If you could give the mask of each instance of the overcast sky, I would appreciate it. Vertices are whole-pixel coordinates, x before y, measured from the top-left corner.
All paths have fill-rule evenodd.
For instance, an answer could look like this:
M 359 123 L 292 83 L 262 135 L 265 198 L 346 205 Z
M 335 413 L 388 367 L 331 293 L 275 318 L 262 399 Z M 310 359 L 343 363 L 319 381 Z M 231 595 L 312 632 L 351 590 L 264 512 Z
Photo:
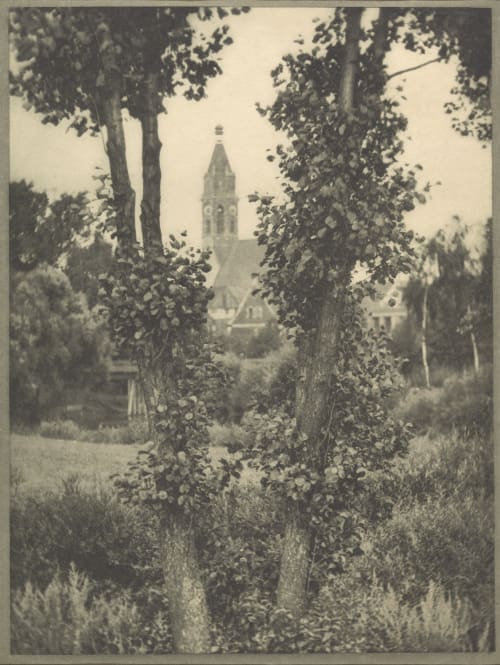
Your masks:
M 214 127 L 219 123 L 224 126 L 224 143 L 236 180 L 239 203 L 240 237 L 250 237 L 256 225 L 255 207 L 245 199 L 252 191 L 277 192 L 276 165 L 266 161 L 266 149 L 275 146 L 279 139 L 270 124 L 256 112 L 255 103 L 271 103 L 274 97 L 270 73 L 284 54 L 299 48 L 294 41 L 300 33 L 306 38 L 312 34 L 314 17 L 328 15 L 322 8 L 254 8 L 249 14 L 229 18 L 234 44 L 224 49 L 221 56 L 223 75 L 210 81 L 207 88 L 207 98 L 197 103 L 179 97 L 168 101 L 168 114 L 160 118 L 160 136 L 162 143 L 162 224 L 164 231 L 177 232 L 186 228 L 193 243 L 198 244 L 201 236 L 201 197 L 203 180 L 215 142 Z M 453 85 L 454 69 L 452 65 L 437 63 L 394 79 L 394 85 L 404 84 L 407 101 L 402 108 L 409 120 L 405 160 L 423 165 L 422 183 L 440 181 L 442 185 L 434 187 L 427 203 L 406 216 L 408 226 L 426 235 L 445 225 L 456 213 L 468 224 L 481 224 L 491 213 L 491 150 L 482 148 L 475 139 L 460 136 L 451 129 L 450 117 L 444 113 L 443 106 Z M 20 100 L 14 98 L 11 102 L 10 164 L 12 180 L 24 178 L 53 197 L 61 193 L 95 189 L 93 175 L 97 166 L 108 168 L 101 138 L 79 137 L 65 126 L 55 127 L 41 124 L 38 116 L 22 109 Z M 140 198 L 140 129 L 137 121 L 127 120 L 126 127 L 129 167 L 134 187 Z M 389 55 L 389 71 L 395 71 L 421 62 L 421 57 L 399 49 Z

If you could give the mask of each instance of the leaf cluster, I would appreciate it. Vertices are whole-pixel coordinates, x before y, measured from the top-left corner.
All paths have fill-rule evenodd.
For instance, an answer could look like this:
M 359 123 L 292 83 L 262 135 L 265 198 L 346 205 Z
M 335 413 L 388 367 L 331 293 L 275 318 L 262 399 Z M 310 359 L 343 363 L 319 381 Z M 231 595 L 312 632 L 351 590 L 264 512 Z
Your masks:
M 118 349 L 135 358 L 153 359 L 151 354 L 159 354 L 158 360 L 174 364 L 185 356 L 195 357 L 199 350 L 199 336 L 206 323 L 207 305 L 213 293 L 206 286 L 206 275 L 209 271 L 208 253 L 186 247 L 185 241 L 179 241 L 172 234 L 163 253 L 147 257 L 137 249 L 132 252 L 118 252 L 111 272 L 100 275 L 100 285 L 99 296 L 108 316 L 112 337 Z
M 266 269 L 261 281 L 261 292 L 275 306 L 281 323 L 287 327 L 307 331 L 315 327 L 324 293 L 332 285 L 347 286 L 356 263 L 365 266 L 371 279 L 383 283 L 410 268 L 412 232 L 405 230 L 402 215 L 425 197 L 417 189 L 416 170 L 398 163 L 403 147 L 400 134 L 406 127 L 406 120 L 397 110 L 399 102 L 382 96 L 383 69 L 375 62 L 369 40 L 360 56 L 358 81 L 355 92 L 356 104 L 352 111 L 344 113 L 338 91 L 344 47 L 343 26 L 337 11 L 333 22 L 316 26 L 316 45 L 311 52 L 286 56 L 273 73 L 273 83 L 279 89 L 275 103 L 261 111 L 275 128 L 284 132 L 288 140 L 288 146 L 279 145 L 269 159 L 277 158 L 282 182 L 283 202 L 274 201 L 271 197 L 255 195 L 250 198 L 258 202 L 259 226 L 257 232 L 258 242 L 266 247 L 263 263 Z
M 35 190 L 32 183 L 22 180 L 9 183 L 9 237 L 10 265 L 13 270 L 29 271 L 44 263 L 56 266 L 72 247 L 77 239 L 84 239 L 90 234 L 89 226 L 93 219 L 89 209 L 87 195 L 82 192 L 75 195 L 64 194 L 50 203 L 46 193 Z
M 375 471 L 390 469 L 393 458 L 406 452 L 410 436 L 410 426 L 393 420 L 388 411 L 387 398 L 399 388 L 399 376 L 389 348 L 389 341 L 385 334 L 366 330 L 362 315 L 354 300 L 343 314 L 337 361 L 331 369 L 330 378 L 329 419 L 321 434 L 323 440 L 316 442 L 320 457 L 316 464 L 311 463 L 307 437 L 298 431 L 295 419 L 281 408 L 263 413 L 255 412 L 248 426 L 252 431 L 254 443 L 246 454 L 250 461 L 262 474 L 262 484 L 285 501 L 291 509 L 306 517 L 318 536 L 318 555 L 328 559 L 327 570 L 337 570 L 343 563 L 345 553 L 354 554 L 359 551 L 359 535 L 360 521 L 357 512 L 357 498 L 364 490 L 365 481 Z
M 224 46 L 231 43 L 227 24 L 218 24 L 208 36 L 196 29 L 196 20 L 213 25 L 212 19 L 219 22 L 229 14 L 227 10 L 205 7 L 64 7 L 50 8 L 31 7 L 12 9 L 10 13 L 10 39 L 18 64 L 10 73 L 10 94 L 23 97 L 25 109 L 33 109 L 44 116 L 42 122 L 58 125 L 63 119 L 71 119 L 71 125 L 80 135 L 88 131 L 95 133 L 100 129 L 100 96 L 107 94 L 103 60 L 107 53 L 112 53 L 121 90 L 121 104 L 134 117 L 141 117 L 143 84 L 148 74 L 157 74 L 159 78 L 157 112 L 164 111 L 162 98 L 173 96 L 180 88 L 188 99 L 203 98 L 207 81 L 222 72 L 216 56 Z M 248 9 L 231 9 L 231 13 L 241 13 Z
M 404 12 L 405 17 L 401 16 L 398 21 L 403 30 L 397 37 L 408 49 L 422 54 L 429 49 L 438 49 L 439 58 L 447 63 L 453 56 L 458 59 L 456 78 L 456 85 L 451 89 L 452 99 L 445 104 L 445 112 L 452 115 L 452 127 L 463 135 L 474 135 L 482 142 L 490 142 L 492 137 L 492 124 L 490 94 L 492 47 L 491 9 L 485 8 L 461 8 L 413 8 Z

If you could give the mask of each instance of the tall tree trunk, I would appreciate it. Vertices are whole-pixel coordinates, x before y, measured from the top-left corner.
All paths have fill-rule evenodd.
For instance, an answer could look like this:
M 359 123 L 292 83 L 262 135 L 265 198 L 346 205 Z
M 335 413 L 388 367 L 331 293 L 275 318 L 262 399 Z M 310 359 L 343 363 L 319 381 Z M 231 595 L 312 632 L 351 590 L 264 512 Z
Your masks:
M 425 382 L 427 388 L 431 388 L 430 380 L 430 376 L 428 363 L 427 356 L 427 342 L 426 338 L 427 328 L 427 311 L 428 291 L 429 287 L 426 282 L 424 290 L 424 295 L 422 309 L 422 334 L 421 343 L 422 361 L 424 370 Z
M 158 87 L 159 77 L 158 73 L 153 71 L 147 75 L 144 83 L 143 108 L 140 118 L 142 130 L 142 169 L 143 191 L 141 206 L 141 224 L 144 248 L 148 252 L 162 252 L 162 237 L 160 223 L 161 181 L 160 154 L 162 145 L 159 139 L 158 124 L 159 98 Z
M 113 43 L 109 27 L 103 22 L 98 33 L 100 47 L 103 85 L 99 86 L 99 105 L 107 132 L 106 147 L 110 168 L 116 213 L 117 235 L 120 246 L 124 249 L 131 246 L 136 240 L 135 225 L 135 193 L 131 186 L 126 156 L 126 147 L 121 106 L 121 75 L 116 60 Z
M 307 464 L 320 470 L 323 462 L 323 452 L 322 430 L 329 416 L 330 384 L 330 373 L 335 361 L 339 330 L 343 314 L 345 293 L 348 277 L 344 282 L 326 292 L 318 319 L 318 325 L 313 335 L 301 343 L 298 356 L 299 374 L 296 391 L 296 421 L 299 432 L 307 436 Z M 290 612 L 295 620 L 299 619 L 305 608 L 307 579 L 312 538 L 312 529 L 306 517 L 290 506 L 288 510 L 283 546 L 277 597 L 277 606 Z M 361 8 L 346 9 L 347 19 L 345 54 L 339 92 L 341 110 L 348 114 L 353 107 L 355 84 L 358 64 Z
M 159 534 L 166 589 L 170 610 L 175 650 L 180 653 L 205 653 L 210 650 L 208 609 L 197 557 L 192 527 L 178 515 L 165 516 L 161 521 Z M 100 49 L 104 83 L 100 90 L 100 103 L 107 132 L 107 149 L 117 214 L 117 233 L 121 248 L 125 250 L 130 249 L 136 240 L 135 229 L 135 195 L 131 187 L 126 158 L 125 140 L 121 110 L 121 77 L 115 54 L 112 36 L 108 26 L 102 22 L 99 32 Z M 160 224 L 160 196 L 161 174 L 159 161 L 161 146 L 158 135 L 158 74 L 150 74 L 145 80 L 144 113 L 141 121 L 143 132 L 143 177 L 144 183 L 141 219 L 144 245 L 147 253 L 162 252 L 162 242 Z M 144 393 L 149 425 L 153 437 L 160 452 L 164 443 L 160 441 L 154 426 L 154 418 L 158 402 L 169 387 L 163 379 L 163 368 L 155 368 L 154 362 L 138 361 L 138 369 Z M 157 355 L 157 350 L 152 348 L 151 359 Z

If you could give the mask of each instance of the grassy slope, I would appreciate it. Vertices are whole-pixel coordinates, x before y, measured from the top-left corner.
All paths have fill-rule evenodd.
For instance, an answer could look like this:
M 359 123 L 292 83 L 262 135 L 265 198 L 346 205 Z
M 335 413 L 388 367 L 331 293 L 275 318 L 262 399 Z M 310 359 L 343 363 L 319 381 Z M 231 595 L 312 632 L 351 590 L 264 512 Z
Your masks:
M 126 471 L 127 462 L 134 458 L 140 445 L 102 444 L 54 439 L 32 435 L 11 434 L 11 458 L 12 484 L 17 485 L 19 489 L 40 490 L 50 489 L 68 477 L 75 474 L 79 476 L 84 486 L 93 487 L 107 483 L 111 474 Z M 213 446 L 211 450 L 212 459 L 215 463 L 222 457 L 229 457 L 223 446 Z M 255 482 L 259 479 L 255 471 L 245 468 L 242 474 L 242 482 Z
M 74 473 L 81 477 L 83 483 L 93 486 L 107 481 L 110 474 L 125 470 L 128 461 L 134 458 L 138 445 L 99 444 L 51 439 L 33 435 L 28 436 L 11 434 L 11 466 L 14 482 L 19 481 L 21 488 L 27 485 L 31 489 L 49 489 Z

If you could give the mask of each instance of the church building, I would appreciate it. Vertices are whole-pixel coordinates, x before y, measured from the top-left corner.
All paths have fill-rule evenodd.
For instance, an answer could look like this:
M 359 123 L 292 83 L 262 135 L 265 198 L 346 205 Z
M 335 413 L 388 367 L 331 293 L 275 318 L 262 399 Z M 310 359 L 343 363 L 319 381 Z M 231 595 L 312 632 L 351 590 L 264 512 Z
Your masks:
M 258 272 L 260 263 L 264 255 L 264 248 L 258 245 L 256 239 L 240 239 L 238 225 L 238 198 L 236 192 L 236 177 L 232 170 L 222 141 L 223 127 L 219 125 L 215 128 L 216 142 L 205 177 L 202 199 L 202 248 L 212 250 L 211 258 L 212 270 L 208 278 L 214 292 L 214 298 L 210 301 L 208 310 L 210 331 L 218 335 L 236 335 L 247 338 L 255 334 L 276 318 L 268 304 L 259 297 L 251 295 L 257 284 L 257 279 L 252 275 Z

